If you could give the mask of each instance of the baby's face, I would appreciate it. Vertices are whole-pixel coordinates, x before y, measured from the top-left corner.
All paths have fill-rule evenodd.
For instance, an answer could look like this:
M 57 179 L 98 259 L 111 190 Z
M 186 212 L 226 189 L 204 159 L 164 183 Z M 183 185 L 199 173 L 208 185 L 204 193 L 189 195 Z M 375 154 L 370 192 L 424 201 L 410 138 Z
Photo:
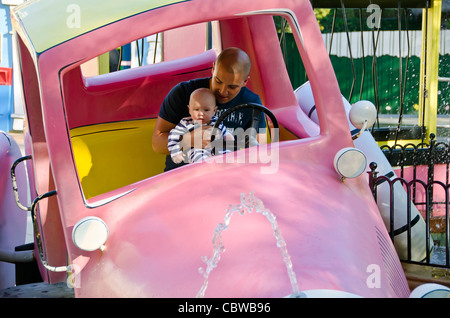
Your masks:
M 216 104 L 211 102 L 205 103 L 205 101 L 200 101 L 194 100 L 189 107 L 189 111 L 190 115 L 195 122 L 201 124 L 209 123 L 210 122 L 213 115 L 215 114 L 217 108 Z

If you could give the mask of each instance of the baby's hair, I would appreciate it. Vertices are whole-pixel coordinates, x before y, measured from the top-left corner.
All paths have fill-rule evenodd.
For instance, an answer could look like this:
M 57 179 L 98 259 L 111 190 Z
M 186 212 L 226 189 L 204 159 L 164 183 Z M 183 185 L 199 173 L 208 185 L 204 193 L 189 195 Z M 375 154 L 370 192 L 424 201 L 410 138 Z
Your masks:
M 207 97 L 209 96 L 213 101 L 214 99 L 214 105 L 215 103 L 215 96 L 213 92 L 210 89 L 206 88 L 198 88 L 191 93 L 190 98 L 189 104 L 192 104 L 192 100 L 195 98 L 198 98 L 198 96 Z

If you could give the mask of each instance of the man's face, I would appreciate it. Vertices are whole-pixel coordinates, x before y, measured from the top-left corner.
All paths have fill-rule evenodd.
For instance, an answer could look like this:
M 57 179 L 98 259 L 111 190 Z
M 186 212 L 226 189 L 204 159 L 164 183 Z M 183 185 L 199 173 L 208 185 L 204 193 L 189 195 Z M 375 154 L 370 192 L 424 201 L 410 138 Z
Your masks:
M 223 67 L 219 63 L 219 65 L 214 64 L 213 66 L 211 83 L 210 88 L 214 94 L 218 103 L 223 104 L 228 102 L 235 98 L 240 91 L 240 89 L 246 85 L 248 81 L 248 76 L 244 78 L 244 75 L 241 73 L 230 73 Z

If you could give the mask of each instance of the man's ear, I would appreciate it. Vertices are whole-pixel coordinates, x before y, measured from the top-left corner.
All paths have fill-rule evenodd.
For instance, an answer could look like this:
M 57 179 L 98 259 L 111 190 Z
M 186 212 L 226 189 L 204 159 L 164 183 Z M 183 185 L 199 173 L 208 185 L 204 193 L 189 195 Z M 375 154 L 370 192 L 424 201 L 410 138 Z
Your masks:
M 211 74 L 214 75 L 215 66 L 215 62 L 213 62 L 212 67 Z
M 246 81 L 245 79 L 242 86 L 246 86 L 250 78 L 250 76 L 247 76 L 247 77 Z

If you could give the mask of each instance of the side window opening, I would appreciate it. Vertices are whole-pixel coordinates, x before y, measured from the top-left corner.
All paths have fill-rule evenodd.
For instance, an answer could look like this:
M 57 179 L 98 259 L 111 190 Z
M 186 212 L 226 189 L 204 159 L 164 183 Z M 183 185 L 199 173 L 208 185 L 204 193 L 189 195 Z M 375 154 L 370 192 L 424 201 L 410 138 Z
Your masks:
M 209 77 L 217 54 L 222 47 L 237 46 L 247 51 L 252 59 L 251 89 L 256 91 L 269 109 L 283 107 L 282 103 L 288 101 L 290 107 L 298 109 L 293 90 L 304 83 L 306 77 L 305 72 L 298 71 L 303 67 L 293 35 L 288 26 L 284 35 L 278 26 L 283 19 L 279 17 L 257 15 L 234 19 L 194 25 L 186 29 L 179 29 L 166 31 L 127 43 L 93 59 L 65 73 L 62 79 L 66 111 L 69 124 L 75 163 L 84 197 L 88 200 L 152 177 L 163 172 L 166 156 L 153 152 L 151 138 L 162 100 L 173 86 L 182 81 L 202 77 Z M 261 34 L 256 38 L 250 40 L 256 42 L 248 45 L 235 37 L 234 29 L 243 25 L 247 25 L 246 33 L 252 34 L 251 29 L 260 27 L 270 20 L 275 21 L 273 34 L 275 38 L 271 43 L 275 44 L 271 51 L 276 56 L 280 74 L 289 73 L 289 80 L 283 74 L 283 81 L 275 80 L 267 67 L 273 67 L 273 60 L 264 55 L 266 39 Z M 196 35 L 196 44 L 186 50 L 177 50 L 177 47 L 188 46 L 185 42 L 178 43 L 175 39 L 185 32 Z M 284 134 L 280 135 L 280 140 L 297 139 L 301 137 L 285 129 Z M 190 43 L 194 42 L 193 37 L 183 37 Z M 129 64 L 123 62 L 128 60 Z

